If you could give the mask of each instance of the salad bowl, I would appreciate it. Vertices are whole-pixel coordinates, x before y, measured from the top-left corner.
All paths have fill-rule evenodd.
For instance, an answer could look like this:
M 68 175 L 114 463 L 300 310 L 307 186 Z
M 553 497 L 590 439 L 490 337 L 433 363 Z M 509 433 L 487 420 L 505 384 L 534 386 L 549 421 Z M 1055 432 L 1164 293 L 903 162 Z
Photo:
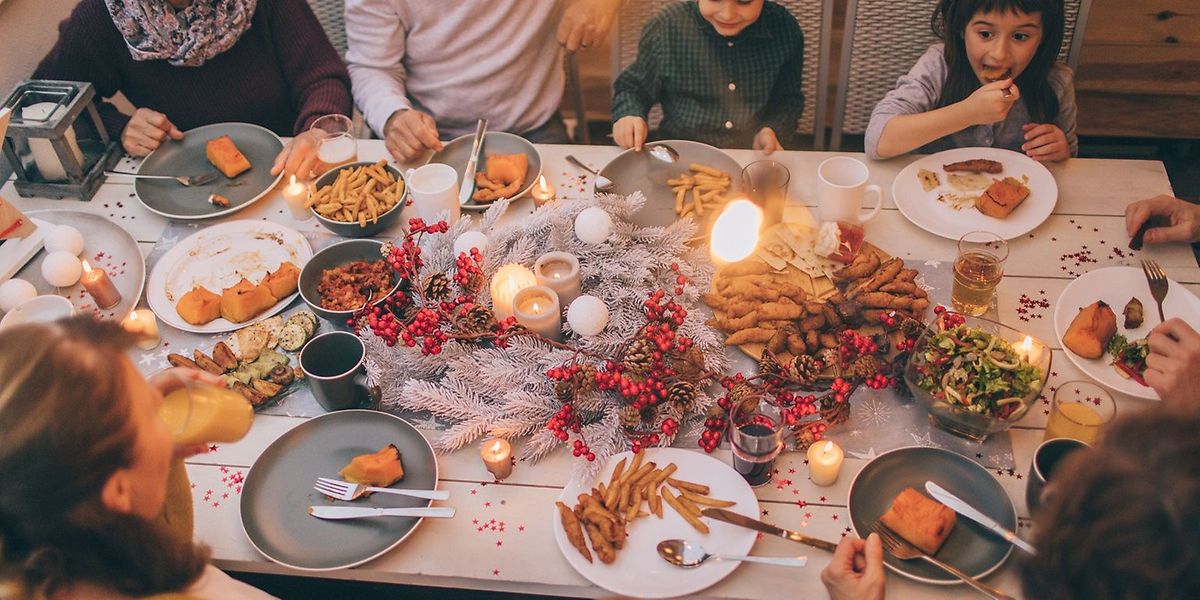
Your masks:
M 1052 352 L 1042 341 L 995 321 L 948 311 L 938 315 L 917 341 L 904 372 L 905 383 L 916 399 L 928 409 L 931 424 L 957 435 L 981 442 L 992 434 L 1006 430 L 1023 417 L 1041 393 L 1050 372 Z

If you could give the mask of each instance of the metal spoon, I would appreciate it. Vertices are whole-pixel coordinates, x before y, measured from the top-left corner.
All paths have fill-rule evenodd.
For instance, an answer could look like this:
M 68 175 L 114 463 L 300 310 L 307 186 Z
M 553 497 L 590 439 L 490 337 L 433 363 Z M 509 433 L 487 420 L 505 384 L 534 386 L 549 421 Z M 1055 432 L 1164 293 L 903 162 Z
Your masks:
M 658 160 L 669 164 L 677 162 L 680 158 L 679 152 L 669 145 L 660 143 L 646 145 L 645 148 L 651 156 Z
M 597 171 L 591 168 L 572 155 L 566 155 L 566 160 L 576 166 L 594 175 L 595 188 L 600 191 L 606 191 L 613 187 L 613 181 L 602 175 Z
M 751 562 L 781 566 L 802 567 L 807 564 L 807 557 L 767 557 L 732 555 L 709 553 L 701 546 L 682 539 L 668 539 L 660 542 L 657 546 L 658 553 L 666 561 L 677 566 L 690 568 L 698 566 L 711 558 L 725 560 Z

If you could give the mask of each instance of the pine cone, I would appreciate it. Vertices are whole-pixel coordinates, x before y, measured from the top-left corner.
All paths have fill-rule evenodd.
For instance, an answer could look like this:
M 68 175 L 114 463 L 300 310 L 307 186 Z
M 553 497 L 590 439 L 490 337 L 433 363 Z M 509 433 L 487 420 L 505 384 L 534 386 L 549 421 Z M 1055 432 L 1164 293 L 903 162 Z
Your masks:
M 401 322 L 408 324 L 412 323 L 412 322 L 420 308 L 414 304 L 407 304 L 402 310 L 398 316 Z
M 450 279 L 443 273 L 435 273 L 428 278 L 425 283 L 425 293 L 427 298 L 435 300 L 440 300 L 446 297 L 450 292 Z
M 824 365 L 810 355 L 801 355 L 796 357 L 792 362 L 790 375 L 792 380 L 801 385 L 810 385 L 816 381 L 820 376 Z
M 676 358 L 673 362 L 673 368 L 678 374 L 679 378 L 688 381 L 695 383 L 700 381 L 706 371 L 704 356 L 702 351 L 697 346 L 691 346 L 686 352 Z
M 477 304 L 470 307 L 467 312 L 460 320 L 460 326 L 465 333 L 480 333 L 493 330 L 497 327 L 497 322 L 491 310 L 482 305 Z
M 619 415 L 621 424 L 625 429 L 633 431 L 641 431 L 649 429 L 654 425 L 657 418 L 657 411 L 655 406 L 648 406 L 639 410 L 632 405 L 627 405 L 621 409 Z
M 886 367 L 886 363 L 878 357 L 874 355 L 865 355 L 857 358 L 848 366 L 842 376 L 847 379 L 862 380 L 875 375 L 881 372 Z
M 769 350 L 764 348 L 757 365 L 760 374 L 777 374 L 781 372 L 782 366 L 774 355 Z
M 575 387 L 573 382 L 569 380 L 565 380 L 563 381 L 559 381 L 555 384 L 554 391 L 556 399 L 564 403 L 574 400 L 575 396 Z
M 596 382 L 597 368 L 593 365 L 584 363 L 578 365 L 579 369 L 575 374 L 573 378 L 573 382 L 577 387 L 580 392 L 589 392 L 595 390 Z
M 637 338 L 626 351 L 622 360 L 622 365 L 627 372 L 637 374 L 642 374 L 647 372 L 651 368 L 653 360 L 653 355 L 655 351 L 653 344 L 644 338 Z
M 668 397 L 670 404 L 678 410 L 681 414 L 690 412 L 695 406 L 697 392 L 694 385 L 685 381 L 676 381 L 670 385 L 668 392 Z

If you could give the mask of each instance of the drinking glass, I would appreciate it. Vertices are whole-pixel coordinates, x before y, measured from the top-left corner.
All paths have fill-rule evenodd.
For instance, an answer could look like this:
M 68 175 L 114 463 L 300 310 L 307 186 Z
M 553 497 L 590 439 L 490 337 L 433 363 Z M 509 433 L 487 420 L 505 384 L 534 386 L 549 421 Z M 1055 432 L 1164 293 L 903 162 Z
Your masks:
M 182 376 L 177 371 L 167 370 L 155 376 L 172 378 L 175 388 L 164 396 L 159 412 L 160 419 L 166 423 L 175 445 L 184 446 L 209 443 L 230 443 L 242 439 L 251 427 L 254 415 L 253 406 L 240 394 L 227 388 Z
M 958 253 L 954 265 L 954 277 L 951 298 L 954 309 L 959 312 L 973 316 L 981 316 L 989 309 L 997 287 L 1003 275 L 1004 264 L 1008 256 L 1007 242 L 998 235 L 983 231 L 975 231 L 965 234 L 958 242 Z
M 730 436 L 732 444 L 732 463 L 735 470 L 754 488 L 763 485 L 771 481 L 774 461 L 783 449 L 784 426 L 781 411 L 766 395 L 749 398 L 733 409 L 730 419 Z
M 1046 427 L 1044 440 L 1059 438 L 1070 438 L 1089 444 L 1095 444 L 1103 427 L 1112 420 L 1116 412 L 1116 405 L 1109 393 L 1099 386 L 1088 381 L 1072 381 L 1060 385 L 1054 393 L 1050 415 Z
M 750 200 L 763 209 L 763 226 L 767 227 L 782 222 L 783 211 L 787 200 L 787 190 L 790 180 L 790 172 L 783 164 L 772 160 L 760 160 L 749 164 L 741 170 L 742 190 Z
M 337 113 L 319 117 L 313 124 L 310 129 L 320 134 L 320 140 L 318 148 L 318 159 L 320 163 L 316 169 L 318 177 L 334 168 L 357 161 L 357 142 L 353 135 L 351 118 Z

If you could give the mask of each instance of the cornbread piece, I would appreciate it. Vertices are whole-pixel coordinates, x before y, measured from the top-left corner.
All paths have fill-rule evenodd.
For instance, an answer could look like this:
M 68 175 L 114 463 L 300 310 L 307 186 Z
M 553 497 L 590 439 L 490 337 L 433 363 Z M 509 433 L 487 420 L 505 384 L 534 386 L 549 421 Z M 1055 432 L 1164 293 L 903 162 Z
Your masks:
M 300 269 L 295 265 L 289 261 L 284 261 L 274 272 L 270 272 L 262 279 L 261 284 L 266 285 L 270 291 L 272 296 L 279 300 L 291 295 L 297 291 L 298 281 L 300 273 Z
M 1062 339 L 1063 345 L 1083 358 L 1096 359 L 1103 355 L 1108 344 L 1117 330 L 1117 322 L 1115 313 L 1109 305 L 1102 301 L 1098 301 L 1090 305 L 1081 308 L 1068 327 Z
M 214 139 L 208 140 L 206 144 L 206 158 L 228 178 L 232 179 L 251 168 L 251 164 L 245 156 L 238 149 L 230 137 L 226 135 Z
M 1001 180 L 994 181 L 977 200 L 976 206 L 979 211 L 985 215 L 1003 219 L 1013 212 L 1030 194 L 1030 189 L 1017 179 L 1007 177 Z
M 404 475 L 400 452 L 394 444 L 390 444 L 376 452 L 360 455 L 353 458 L 350 463 L 339 472 L 344 479 L 352 483 L 381 487 L 387 487 L 401 480 Z
M 176 304 L 176 310 L 180 317 L 192 325 L 202 325 L 212 321 L 220 316 L 221 308 L 221 297 L 215 293 L 202 286 L 197 286 L 182 296 Z
M 889 509 L 880 519 L 887 527 L 929 555 L 934 555 L 950 534 L 956 522 L 956 515 L 953 510 L 940 503 L 925 496 L 913 488 L 906 488 L 893 501 Z
M 264 285 L 254 285 L 244 278 L 233 286 L 222 291 L 220 303 L 220 310 L 221 316 L 233 323 L 240 323 L 251 320 L 273 305 L 278 301 L 271 293 L 269 288 Z

